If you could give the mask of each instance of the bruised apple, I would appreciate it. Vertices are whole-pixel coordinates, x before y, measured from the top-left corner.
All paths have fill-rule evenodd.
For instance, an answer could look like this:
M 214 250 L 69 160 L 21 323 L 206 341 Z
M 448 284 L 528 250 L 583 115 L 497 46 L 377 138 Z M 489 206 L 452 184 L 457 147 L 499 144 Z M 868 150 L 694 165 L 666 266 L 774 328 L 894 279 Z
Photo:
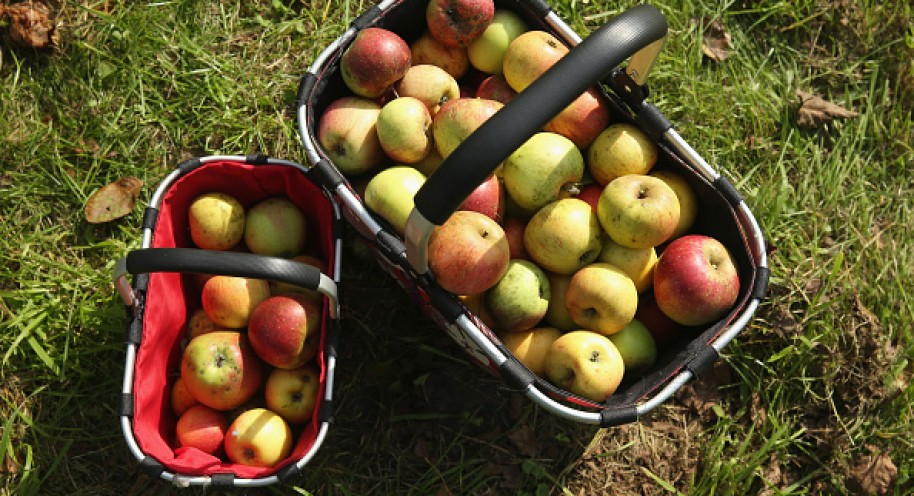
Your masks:
M 466 47 L 472 42 L 481 36 L 483 32 L 492 21 L 495 13 L 494 0 L 429 0 L 426 11 L 426 22 L 429 32 L 444 45 L 452 47 Z

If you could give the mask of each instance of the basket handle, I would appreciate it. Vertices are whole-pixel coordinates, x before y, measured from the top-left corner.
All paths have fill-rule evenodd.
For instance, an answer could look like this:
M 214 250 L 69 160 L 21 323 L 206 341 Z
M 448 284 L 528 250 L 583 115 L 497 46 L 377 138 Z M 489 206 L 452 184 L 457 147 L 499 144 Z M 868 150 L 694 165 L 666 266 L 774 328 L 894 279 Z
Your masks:
M 330 298 L 330 317 L 336 319 L 338 312 L 337 286 L 334 280 L 314 266 L 284 258 L 258 255 L 250 253 L 207 250 L 192 248 L 146 248 L 132 251 L 116 262 L 113 274 L 113 282 L 127 305 L 132 306 L 135 300 L 134 292 L 126 278 L 126 274 L 138 274 L 154 272 L 170 272 L 214 274 L 270 280 L 287 283 L 318 291 Z
M 666 18 L 654 7 L 643 3 L 623 12 L 596 30 L 487 120 L 446 158 L 415 195 L 415 207 L 408 218 L 404 235 L 409 264 L 420 274 L 427 273 L 427 240 L 435 226 L 443 224 L 477 186 L 491 174 L 502 161 L 585 91 L 608 75 L 615 67 L 631 56 L 638 55 L 640 66 L 650 67 L 667 32 Z

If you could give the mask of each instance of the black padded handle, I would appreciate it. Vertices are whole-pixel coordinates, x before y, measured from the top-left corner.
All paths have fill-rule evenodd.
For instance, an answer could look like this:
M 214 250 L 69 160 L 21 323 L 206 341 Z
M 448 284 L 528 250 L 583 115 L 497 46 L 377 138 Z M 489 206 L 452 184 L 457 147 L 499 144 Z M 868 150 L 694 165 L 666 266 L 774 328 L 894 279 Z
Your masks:
M 136 274 L 155 272 L 170 272 L 212 274 L 270 280 L 292 284 L 313 290 L 318 290 L 321 279 L 321 271 L 316 267 L 284 258 L 258 255 L 250 253 L 207 250 L 191 248 L 148 248 L 130 251 L 125 257 L 127 273 Z
M 604 78 L 618 65 L 644 47 L 667 36 L 667 23 L 665 17 L 654 6 L 638 5 L 617 16 L 596 30 L 572 49 L 552 67 L 486 121 L 446 158 L 415 195 L 415 208 L 430 222 L 440 225 L 454 212 L 476 187 L 504 160 L 529 138 L 544 127 L 549 121 L 589 88 Z

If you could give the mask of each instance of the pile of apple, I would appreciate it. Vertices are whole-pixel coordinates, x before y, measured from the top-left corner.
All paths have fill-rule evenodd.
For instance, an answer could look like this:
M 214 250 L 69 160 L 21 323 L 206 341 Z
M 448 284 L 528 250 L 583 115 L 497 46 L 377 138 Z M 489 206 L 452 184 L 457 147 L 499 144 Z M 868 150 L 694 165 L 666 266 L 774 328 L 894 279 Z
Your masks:
M 293 445 L 293 429 L 309 422 L 318 400 L 321 373 L 315 361 L 319 345 L 323 306 L 322 294 L 312 290 L 267 280 L 219 275 L 202 275 L 195 280 L 200 290 L 200 305 L 188 308 L 187 334 L 180 364 L 180 376 L 172 386 L 170 397 L 171 406 L 178 419 L 174 428 L 179 450 L 194 448 L 237 464 L 269 468 L 290 456 Z M 307 219 L 301 209 L 285 196 L 268 197 L 247 209 L 233 196 L 217 191 L 197 196 L 190 204 L 188 215 L 191 240 L 200 249 L 246 251 L 257 254 L 289 258 L 323 268 L 325 264 L 317 255 L 306 253 Z
M 635 125 L 612 122 L 611 110 L 594 87 L 582 94 L 515 151 L 466 200 L 446 222 L 434 230 L 428 242 L 428 262 L 439 286 L 459 296 L 468 308 L 498 334 L 507 348 L 531 371 L 570 392 L 601 403 L 614 393 L 625 376 L 636 377 L 655 363 L 658 348 L 669 342 L 681 326 L 703 326 L 720 318 L 735 303 L 740 283 L 730 252 L 716 238 L 689 233 L 700 207 L 694 190 L 682 174 L 658 167 L 658 147 Z M 426 179 L 465 138 L 570 50 L 549 32 L 530 29 L 516 13 L 495 8 L 492 0 L 429 0 L 426 12 L 427 29 L 410 45 L 396 32 L 376 27 L 363 29 L 341 56 L 338 69 L 350 93 L 331 102 L 320 117 L 317 139 L 335 165 L 355 182 L 364 181 L 364 203 L 402 236 L 415 194 Z

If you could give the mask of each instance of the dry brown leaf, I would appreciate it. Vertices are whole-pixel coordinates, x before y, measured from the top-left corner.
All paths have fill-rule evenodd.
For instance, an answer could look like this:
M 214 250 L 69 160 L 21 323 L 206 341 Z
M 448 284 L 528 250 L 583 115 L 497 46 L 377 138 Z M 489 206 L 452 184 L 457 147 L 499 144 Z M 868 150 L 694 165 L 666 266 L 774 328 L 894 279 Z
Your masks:
M 716 62 L 723 62 L 729 55 L 727 50 L 730 48 L 731 36 L 727 31 L 722 21 L 718 19 L 714 20 L 706 18 L 704 22 L 706 27 L 702 42 L 702 50 L 705 55 Z
M 93 223 L 102 223 L 111 221 L 129 214 L 134 208 L 136 199 L 143 184 L 141 180 L 135 177 L 124 177 L 101 188 L 90 197 L 85 206 L 85 215 L 88 222 Z
M 811 128 L 817 128 L 832 121 L 836 118 L 852 118 L 859 114 L 855 111 L 849 110 L 841 106 L 825 100 L 818 96 L 799 90 L 796 93 L 801 105 L 798 112 L 798 117 L 797 124 L 802 127 Z
M 855 461 L 852 467 L 848 487 L 854 494 L 867 495 L 887 494 L 894 484 L 898 473 L 897 467 L 886 453 L 874 453 L 870 455 L 864 456 Z
M 29 1 L 6 6 L 0 6 L 0 17 L 9 17 L 9 39 L 18 45 L 29 48 L 42 49 L 57 46 L 59 39 L 59 24 L 52 18 L 50 9 L 45 3 Z

